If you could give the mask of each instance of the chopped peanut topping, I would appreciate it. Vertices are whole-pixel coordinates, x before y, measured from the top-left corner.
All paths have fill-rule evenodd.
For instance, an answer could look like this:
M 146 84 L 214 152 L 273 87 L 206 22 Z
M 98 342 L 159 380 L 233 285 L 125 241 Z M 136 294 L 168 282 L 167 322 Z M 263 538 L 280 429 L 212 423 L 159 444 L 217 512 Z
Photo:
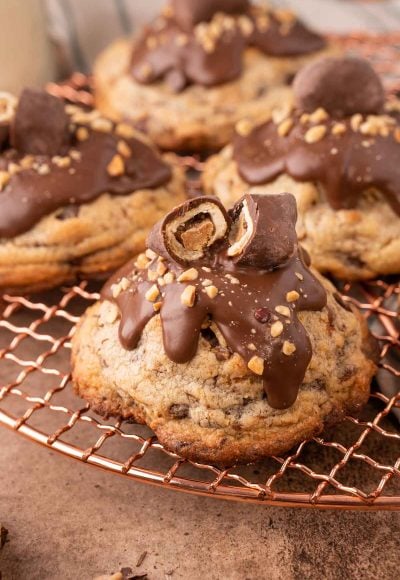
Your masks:
M 157 273 L 159 276 L 163 276 L 167 271 L 167 267 L 164 262 L 161 262 L 161 261 L 157 263 Z
M 246 119 L 242 119 L 237 123 L 235 128 L 237 133 L 241 136 L 245 137 L 249 135 L 252 131 L 253 129 L 253 125 L 250 121 Z
M 158 312 L 161 308 L 162 304 L 162 302 L 157 302 L 153 304 L 153 307 L 154 311 Z
M 208 279 L 204 279 L 202 282 L 202 286 L 207 287 L 207 286 L 211 286 L 212 284 L 212 280 Z
M 213 299 L 218 295 L 219 291 L 217 287 L 213 285 L 212 285 L 205 287 L 205 291 L 209 298 Z
M 107 170 L 110 176 L 115 177 L 119 176 L 123 174 L 125 170 L 125 167 L 124 162 L 122 158 L 119 154 L 116 154 L 112 159 L 108 165 Z
M 76 132 L 76 138 L 81 142 L 86 141 L 89 137 L 89 132 L 87 128 L 85 127 L 79 127 Z
M 328 119 L 328 113 L 321 107 L 320 107 L 310 114 L 309 118 L 310 122 L 315 123 L 320 123 Z
M 292 355 L 296 350 L 296 346 L 292 343 L 288 341 L 284 341 L 282 348 L 283 355 L 284 354 L 288 356 Z
M 50 169 L 49 165 L 45 163 L 45 164 L 40 165 L 37 170 L 37 173 L 40 175 L 46 175 L 50 173 Z
M 126 123 L 120 123 L 116 126 L 115 131 L 115 133 L 119 136 L 127 139 L 135 137 L 135 131 L 132 126 Z
M 294 291 L 291 291 L 286 294 L 286 300 L 289 302 L 293 302 L 297 301 L 300 297 L 300 296 L 298 292 L 293 290 Z
M 120 140 L 117 145 L 117 149 L 120 154 L 125 157 L 128 158 L 132 155 L 132 151 L 131 149 L 125 141 L 121 140 Z
M 290 310 L 287 306 L 279 305 L 275 307 L 275 311 L 280 314 L 286 317 L 290 317 Z
M 248 363 L 248 368 L 253 372 L 258 375 L 262 375 L 264 371 L 264 361 L 261 357 L 257 356 L 253 356 Z
M 4 171 L 0 171 L 0 192 L 6 186 L 9 181 L 10 177 L 10 175 L 8 172 Z
M 294 123 L 292 118 L 288 118 L 279 124 L 277 130 L 278 134 L 282 137 L 284 137 L 288 135 L 292 128 Z
M 340 135 L 346 132 L 346 126 L 344 123 L 338 122 L 334 124 L 331 130 L 332 134 L 335 135 Z
M 109 133 L 111 132 L 113 128 L 113 123 L 109 120 L 101 117 L 91 121 L 90 125 L 92 129 L 100 132 Z
M 145 294 L 145 299 L 151 302 L 155 302 L 157 299 L 159 295 L 159 289 L 157 285 L 155 284 L 151 286 L 151 287 Z
M 163 277 L 165 284 L 169 284 L 173 282 L 175 278 L 174 274 L 171 272 L 167 272 Z
M 129 280 L 125 277 L 124 277 L 117 283 L 112 285 L 111 289 L 113 297 L 116 298 L 120 295 L 121 292 L 126 290 L 128 289 L 130 284 Z
M 158 276 L 158 274 L 156 270 L 152 270 L 148 269 L 147 274 L 148 280 L 153 282 L 157 280 Z
M 151 260 L 155 260 L 153 259 L 157 258 L 157 254 L 152 250 L 149 247 L 145 252 L 146 257 L 150 259 Z
M 135 266 L 140 269 L 144 269 L 149 266 L 150 261 L 144 253 L 140 254 L 139 254 L 135 262 Z
M 283 331 L 283 325 L 281 321 L 275 321 L 271 326 L 271 335 L 274 339 L 275 338 L 281 335 Z
M 193 268 L 191 268 L 181 273 L 177 280 L 179 282 L 192 281 L 197 279 L 198 277 L 198 273 L 197 269 Z
M 312 144 L 317 142 L 321 140 L 325 135 L 327 131 L 327 127 L 324 125 L 317 125 L 315 126 L 310 128 L 305 134 L 304 138 L 307 143 Z
M 359 128 L 362 122 L 362 115 L 358 113 L 356 114 L 355 114 L 351 117 L 350 124 L 353 131 L 357 131 Z
M 195 286 L 191 285 L 188 285 L 184 290 L 181 295 L 181 303 L 185 306 L 189 307 L 193 307 L 194 305 L 195 300 L 196 296 L 196 290 Z

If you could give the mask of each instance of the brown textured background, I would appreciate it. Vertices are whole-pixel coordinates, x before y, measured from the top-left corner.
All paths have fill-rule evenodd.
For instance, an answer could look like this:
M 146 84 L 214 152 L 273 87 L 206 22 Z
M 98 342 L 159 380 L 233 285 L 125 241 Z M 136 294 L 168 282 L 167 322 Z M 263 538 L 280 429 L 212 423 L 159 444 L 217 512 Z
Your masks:
M 0 568 L 4 580 L 85 580 L 129 566 L 139 575 L 147 572 L 149 580 L 179 579 L 236 580 L 277 580 L 358 578 L 388 580 L 398 577 L 400 524 L 400 512 L 339 512 L 265 507 L 196 497 L 133 482 L 60 456 L 7 431 L 2 428 L 0 463 L 0 519 L 9 531 L 9 540 L 0 552 Z M 148 551 L 141 567 L 134 567 L 141 554 Z

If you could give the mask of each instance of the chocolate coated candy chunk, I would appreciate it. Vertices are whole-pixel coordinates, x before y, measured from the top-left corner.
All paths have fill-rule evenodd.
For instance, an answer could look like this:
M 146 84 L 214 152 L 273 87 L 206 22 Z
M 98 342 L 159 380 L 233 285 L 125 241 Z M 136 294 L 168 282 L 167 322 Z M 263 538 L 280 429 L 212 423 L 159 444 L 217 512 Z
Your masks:
M 285 264 L 293 254 L 297 243 L 295 228 L 297 217 L 297 210 L 294 196 L 290 194 L 266 195 L 253 195 L 247 194 L 237 203 L 231 211 L 232 225 L 229 239 L 230 245 L 228 253 L 238 265 L 271 270 Z
M 69 117 L 65 112 L 63 102 L 55 97 L 50 95 L 43 91 L 34 89 L 25 89 L 20 98 L 11 129 L 11 145 L 22 154 L 45 155 L 51 156 L 59 154 L 68 143 L 69 137 L 68 127 L 69 123 Z
M 203 258 L 212 246 L 226 237 L 229 229 L 229 217 L 222 204 L 213 197 L 199 197 L 188 201 L 172 210 L 164 219 L 154 226 L 148 237 L 148 247 L 165 258 L 172 259 L 178 263 L 183 264 Z
M 220 12 L 231 14 L 247 12 L 249 5 L 249 0 L 171 0 L 171 5 L 173 9 L 173 15 L 176 22 L 184 29 L 190 29 L 198 23 L 211 20 L 215 13 Z
M 368 62 L 363 59 L 354 57 L 332 58 L 328 57 L 313 62 L 306 66 L 295 76 L 293 87 L 298 108 L 307 112 L 312 112 L 320 107 L 324 108 L 329 113 L 335 117 L 349 116 L 356 113 L 367 114 L 381 113 L 384 103 L 384 89 L 379 77 Z

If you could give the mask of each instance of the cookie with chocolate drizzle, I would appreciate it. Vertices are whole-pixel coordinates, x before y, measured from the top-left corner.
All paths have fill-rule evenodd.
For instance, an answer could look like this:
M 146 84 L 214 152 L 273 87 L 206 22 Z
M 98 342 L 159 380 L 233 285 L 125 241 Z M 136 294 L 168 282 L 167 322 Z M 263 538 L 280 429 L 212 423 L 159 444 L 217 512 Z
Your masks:
M 271 454 L 284 452 L 302 439 L 320 431 L 325 423 L 361 406 L 368 397 L 370 380 L 375 369 L 372 353 L 372 340 L 362 319 L 338 297 L 330 283 L 310 270 L 308 254 L 298 245 L 295 231 L 296 203 L 291 194 L 264 196 L 246 194 L 228 213 L 216 198 L 202 197 L 191 200 L 173 210 L 153 228 L 148 239 L 148 250 L 113 276 L 103 289 L 101 302 L 90 308 L 82 320 L 73 341 L 73 378 L 76 390 L 98 413 L 133 418 L 150 426 L 167 448 L 197 461 L 212 461 L 223 464 L 252 461 Z
M 144 29 L 132 44 L 119 41 L 106 50 L 95 67 L 97 104 L 100 108 L 119 117 L 127 117 L 143 124 L 156 143 L 166 149 L 214 149 L 223 145 L 229 140 L 236 120 L 246 115 L 259 119 L 267 107 L 291 98 L 290 91 L 285 86 L 302 64 L 318 53 L 328 50 L 324 38 L 305 27 L 290 10 L 275 9 L 254 5 L 248 0 L 170 0 L 161 15 Z
M 383 86 L 378 76 L 366 61 L 353 57 L 322 59 L 305 67 L 296 77 L 294 83 L 295 107 L 273 112 L 271 118 L 263 124 L 248 128 L 244 133 L 239 126 L 232 146 L 208 162 L 204 177 L 205 189 L 216 194 L 227 204 L 232 203 L 245 186 L 266 196 L 281 186 L 295 195 L 299 210 L 298 235 L 312 257 L 314 266 L 321 271 L 328 271 L 339 277 L 359 279 L 400 272 L 400 167 L 398 161 L 400 149 L 399 101 L 393 100 L 385 101 Z
M 145 247 L 145 237 L 152 226 L 163 213 L 184 199 L 184 178 L 182 170 L 174 167 L 171 158 L 162 159 L 145 137 L 126 124 L 116 124 L 100 115 L 97 111 L 86 112 L 74 106 L 65 105 L 62 101 L 40 90 L 25 89 L 16 105 L 14 97 L 0 94 L 0 288 L 18 291 L 41 289 L 74 279 L 78 274 L 93 275 L 113 270 Z

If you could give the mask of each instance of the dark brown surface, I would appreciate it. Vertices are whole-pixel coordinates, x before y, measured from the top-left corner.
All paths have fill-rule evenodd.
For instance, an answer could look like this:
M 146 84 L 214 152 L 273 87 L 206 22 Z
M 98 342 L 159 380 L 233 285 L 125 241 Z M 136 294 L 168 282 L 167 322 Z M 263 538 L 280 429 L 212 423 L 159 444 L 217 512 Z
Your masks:
M 256 506 L 191 496 L 136 483 L 59 456 L 1 428 L 0 465 L 2 480 L 0 491 L 0 516 L 9 531 L 9 540 L 0 553 L 0 567 L 4 580 L 74 580 L 78 577 L 89 580 L 100 574 L 115 572 L 129 565 L 137 574 L 147 572 L 149 580 L 201 580 L 205 578 L 209 580 L 302 580 L 372 579 L 391 580 L 398 575 L 398 539 L 400 532 L 400 513 L 325 512 Z M 135 564 L 146 550 L 146 557 L 138 569 Z

